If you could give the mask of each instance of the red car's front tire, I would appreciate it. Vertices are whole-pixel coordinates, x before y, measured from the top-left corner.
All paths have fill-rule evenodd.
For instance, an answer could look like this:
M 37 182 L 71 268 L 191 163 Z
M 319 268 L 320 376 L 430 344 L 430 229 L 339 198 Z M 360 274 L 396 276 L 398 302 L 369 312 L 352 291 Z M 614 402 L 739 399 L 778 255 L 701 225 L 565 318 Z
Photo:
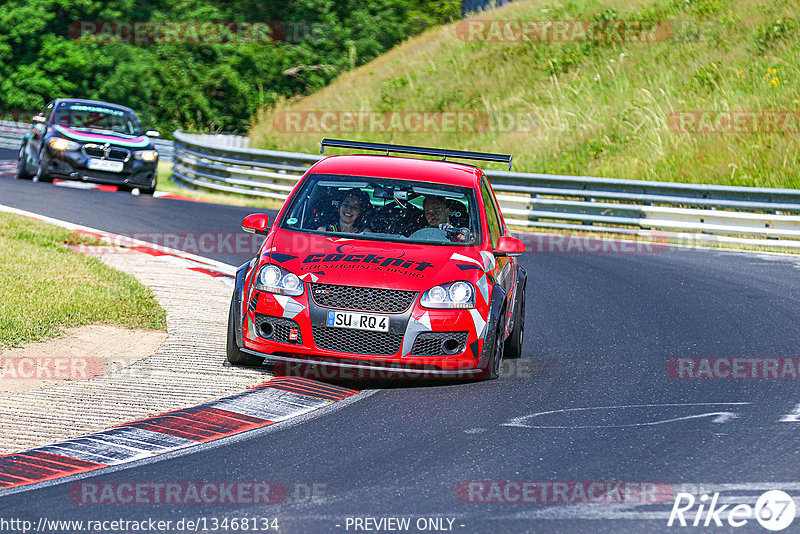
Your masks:
M 253 366 L 259 366 L 263 363 L 261 359 L 241 351 L 236 341 L 235 308 L 235 294 L 232 298 L 229 314 L 227 333 L 227 340 L 226 347 L 227 359 L 232 365 Z
M 513 328 L 508 338 L 505 343 L 505 357 L 511 359 L 519 358 L 522 356 L 524 335 L 525 307 L 525 287 L 523 284 L 522 293 L 518 298 L 515 312 Z
M 498 327 L 494 332 L 491 339 L 487 338 L 484 343 L 491 343 L 492 350 L 486 367 L 483 372 L 479 375 L 482 380 L 493 380 L 499 378 L 500 369 L 504 353 L 504 349 L 505 345 L 500 327 Z

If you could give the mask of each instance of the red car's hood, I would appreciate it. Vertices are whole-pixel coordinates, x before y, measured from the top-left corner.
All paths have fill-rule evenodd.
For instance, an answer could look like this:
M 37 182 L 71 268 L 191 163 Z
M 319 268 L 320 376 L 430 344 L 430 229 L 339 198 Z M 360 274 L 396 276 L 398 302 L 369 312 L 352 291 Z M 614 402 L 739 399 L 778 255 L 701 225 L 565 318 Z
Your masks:
M 265 243 L 262 252 L 261 262 L 277 264 L 296 274 L 305 281 L 343 285 L 423 291 L 439 284 L 460 280 L 474 282 L 494 266 L 493 259 L 481 254 L 478 247 L 423 245 L 314 235 L 276 229 Z

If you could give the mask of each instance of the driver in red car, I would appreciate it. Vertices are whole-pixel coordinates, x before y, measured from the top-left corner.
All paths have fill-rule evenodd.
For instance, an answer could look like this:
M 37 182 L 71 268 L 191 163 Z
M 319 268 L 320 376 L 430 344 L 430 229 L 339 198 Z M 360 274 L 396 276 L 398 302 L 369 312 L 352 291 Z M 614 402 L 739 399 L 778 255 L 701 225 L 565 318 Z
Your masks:
M 438 196 L 426 196 L 423 202 L 424 215 L 429 227 L 439 228 L 445 231 L 451 242 L 456 242 L 465 243 L 470 239 L 469 230 L 465 228 L 456 228 L 450 221 L 450 210 L 443 198 Z

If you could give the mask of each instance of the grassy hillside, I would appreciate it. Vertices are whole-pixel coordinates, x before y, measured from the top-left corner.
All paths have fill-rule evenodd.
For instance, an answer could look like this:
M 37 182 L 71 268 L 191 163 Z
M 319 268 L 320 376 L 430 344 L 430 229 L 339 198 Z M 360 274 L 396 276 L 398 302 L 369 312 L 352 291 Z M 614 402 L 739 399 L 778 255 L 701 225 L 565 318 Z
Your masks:
M 564 2 L 538 0 L 517 2 L 473 17 L 482 20 L 653 20 L 672 30 L 655 42 L 627 42 L 616 38 L 568 42 L 492 42 L 460 38 L 464 26 L 454 24 L 430 30 L 406 42 L 368 64 L 342 75 L 320 92 L 263 108 L 250 134 L 255 146 L 315 152 L 322 136 L 514 153 L 515 170 L 535 172 L 673 181 L 800 188 L 800 41 L 799 0 L 665 0 L 637 2 L 573 0 Z M 319 110 L 393 112 L 416 110 L 451 112 L 468 111 L 492 117 L 528 117 L 533 125 L 504 131 L 493 123 L 486 131 L 413 132 L 396 130 L 383 131 L 286 133 L 282 122 L 286 111 L 315 111 Z M 740 114 L 727 133 L 703 133 L 727 124 L 718 120 L 728 111 Z

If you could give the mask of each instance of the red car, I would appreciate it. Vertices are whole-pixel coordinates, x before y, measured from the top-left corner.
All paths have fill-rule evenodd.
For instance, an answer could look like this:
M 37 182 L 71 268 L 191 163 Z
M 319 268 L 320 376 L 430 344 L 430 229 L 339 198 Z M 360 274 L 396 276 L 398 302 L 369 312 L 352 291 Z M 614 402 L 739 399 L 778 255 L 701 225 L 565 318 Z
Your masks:
M 266 215 L 256 214 L 244 218 L 242 229 L 267 236 L 258 256 L 238 269 L 229 316 L 227 358 L 234 365 L 252 365 L 276 361 L 331 370 L 346 378 L 348 371 L 408 374 L 414 376 L 497 378 L 502 359 L 521 356 L 524 329 L 526 273 L 515 258 L 525 251 L 524 243 L 508 234 L 494 194 L 484 172 L 473 166 L 443 160 L 449 157 L 511 162 L 511 156 L 325 139 L 321 145 L 381 151 L 388 155 L 349 155 L 328 157 L 313 165 L 298 182 L 269 229 Z M 443 158 L 434 160 L 389 156 L 389 152 L 419 154 Z

